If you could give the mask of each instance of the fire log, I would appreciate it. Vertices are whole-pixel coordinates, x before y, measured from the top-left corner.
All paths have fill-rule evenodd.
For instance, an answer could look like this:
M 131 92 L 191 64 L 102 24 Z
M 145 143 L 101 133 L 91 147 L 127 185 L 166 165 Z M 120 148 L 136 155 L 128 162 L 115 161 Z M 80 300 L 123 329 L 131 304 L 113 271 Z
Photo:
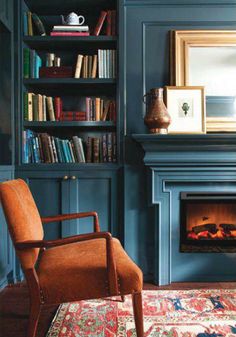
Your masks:
M 228 224 L 225 223 L 221 224 L 218 226 L 222 228 L 225 233 L 226 231 L 226 233 L 231 231 L 236 230 L 236 224 Z
M 204 231 L 207 231 L 213 234 L 215 234 L 217 232 L 217 228 L 216 224 L 210 223 L 208 224 L 204 224 L 196 226 L 193 227 L 192 230 L 195 234 L 197 234 Z

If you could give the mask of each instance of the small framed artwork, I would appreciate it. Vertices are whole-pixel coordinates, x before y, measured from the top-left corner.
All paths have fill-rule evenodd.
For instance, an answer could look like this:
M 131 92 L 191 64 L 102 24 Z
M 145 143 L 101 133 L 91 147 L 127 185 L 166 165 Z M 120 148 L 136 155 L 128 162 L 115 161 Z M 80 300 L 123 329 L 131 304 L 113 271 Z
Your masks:
M 205 101 L 204 87 L 200 86 L 166 86 L 165 89 L 166 104 L 168 112 L 171 117 L 171 123 L 168 129 L 168 133 L 191 134 L 201 134 L 206 133 Z

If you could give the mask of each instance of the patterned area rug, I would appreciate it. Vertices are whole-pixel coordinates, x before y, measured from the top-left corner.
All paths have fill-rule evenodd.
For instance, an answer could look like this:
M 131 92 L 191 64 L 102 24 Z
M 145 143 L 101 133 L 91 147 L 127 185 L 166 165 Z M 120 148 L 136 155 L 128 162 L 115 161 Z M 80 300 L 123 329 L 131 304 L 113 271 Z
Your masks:
M 145 337 L 236 337 L 236 290 L 190 290 L 186 291 L 143 291 L 143 298 Z M 126 295 L 125 303 L 101 300 L 84 301 L 71 303 L 65 303 L 60 306 L 46 337 L 136 337 L 134 326 L 131 297 Z

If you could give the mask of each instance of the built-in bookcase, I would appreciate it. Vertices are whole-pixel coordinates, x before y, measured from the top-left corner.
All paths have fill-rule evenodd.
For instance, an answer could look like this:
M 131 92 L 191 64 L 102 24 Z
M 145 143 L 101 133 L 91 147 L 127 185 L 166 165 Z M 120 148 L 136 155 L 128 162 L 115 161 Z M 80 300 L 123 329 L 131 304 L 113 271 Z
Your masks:
M 21 19 L 19 23 L 21 35 L 20 73 L 19 75 L 21 92 L 20 96 L 19 129 L 19 149 L 18 157 L 20 165 L 67 164 L 83 165 L 84 167 L 97 165 L 107 167 L 116 165 L 120 162 L 119 139 L 119 127 L 120 123 L 118 79 L 118 35 L 106 36 L 106 22 L 104 22 L 102 30 L 98 36 L 93 35 L 94 29 L 99 19 L 101 11 L 116 11 L 117 17 L 117 0 L 46 1 L 20 0 Z M 116 57 L 113 65 L 115 69 L 112 76 L 100 77 L 98 68 L 94 78 L 88 77 L 73 78 L 78 55 L 98 55 L 98 50 L 115 50 Z M 33 49 L 40 58 L 44 68 L 47 64 L 48 54 L 53 53 L 61 58 L 61 65 L 72 68 L 73 75 L 62 78 L 53 78 L 25 75 L 25 58 L 24 54 L 26 49 L 31 53 Z M 72 11 L 85 17 L 84 25 L 88 25 L 90 30 L 90 36 L 50 36 L 53 26 L 62 24 L 61 15 L 67 16 Z M 28 12 L 36 13 L 41 20 L 46 30 L 46 36 L 40 36 L 34 25 L 34 35 L 30 36 L 24 33 L 25 15 Z M 64 118 L 58 118 L 54 121 L 50 118 L 47 104 L 44 97 L 60 98 Z M 74 156 L 65 155 L 64 151 L 69 150 L 76 154 L 73 142 L 74 137 L 81 138 L 85 157 L 85 163 L 80 161 Z M 35 99 L 43 99 L 45 112 L 44 118 L 38 116 L 38 112 L 29 117 L 29 105 L 33 103 L 33 109 L 43 103 L 29 101 L 29 94 L 33 94 Z M 49 161 L 50 154 L 45 155 L 41 137 L 47 133 L 51 148 L 51 161 Z M 96 115 L 96 97 L 103 112 L 106 105 L 113 101 L 113 105 L 108 109 L 108 113 L 104 115 L 101 109 L 100 116 Z M 92 147 L 92 157 L 88 158 L 89 147 Z M 80 120 L 76 119 L 76 113 L 80 113 Z M 93 102 L 88 106 L 89 98 Z M 69 140 L 71 145 L 64 143 Z M 96 157 L 99 150 L 99 158 Z

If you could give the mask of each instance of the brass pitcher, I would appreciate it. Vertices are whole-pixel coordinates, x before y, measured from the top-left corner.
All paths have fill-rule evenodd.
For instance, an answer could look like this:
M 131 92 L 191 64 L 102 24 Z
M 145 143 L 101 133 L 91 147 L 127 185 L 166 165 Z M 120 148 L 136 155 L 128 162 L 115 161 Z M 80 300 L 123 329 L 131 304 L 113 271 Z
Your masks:
M 149 129 L 150 133 L 168 134 L 168 126 L 169 126 L 171 122 L 171 118 L 164 103 L 163 98 L 163 88 L 154 88 L 149 91 L 150 92 L 143 96 L 143 100 L 146 105 L 147 103 L 147 109 L 146 114 L 144 118 L 144 122 L 147 126 Z M 147 98 L 147 100 L 144 99 Z

